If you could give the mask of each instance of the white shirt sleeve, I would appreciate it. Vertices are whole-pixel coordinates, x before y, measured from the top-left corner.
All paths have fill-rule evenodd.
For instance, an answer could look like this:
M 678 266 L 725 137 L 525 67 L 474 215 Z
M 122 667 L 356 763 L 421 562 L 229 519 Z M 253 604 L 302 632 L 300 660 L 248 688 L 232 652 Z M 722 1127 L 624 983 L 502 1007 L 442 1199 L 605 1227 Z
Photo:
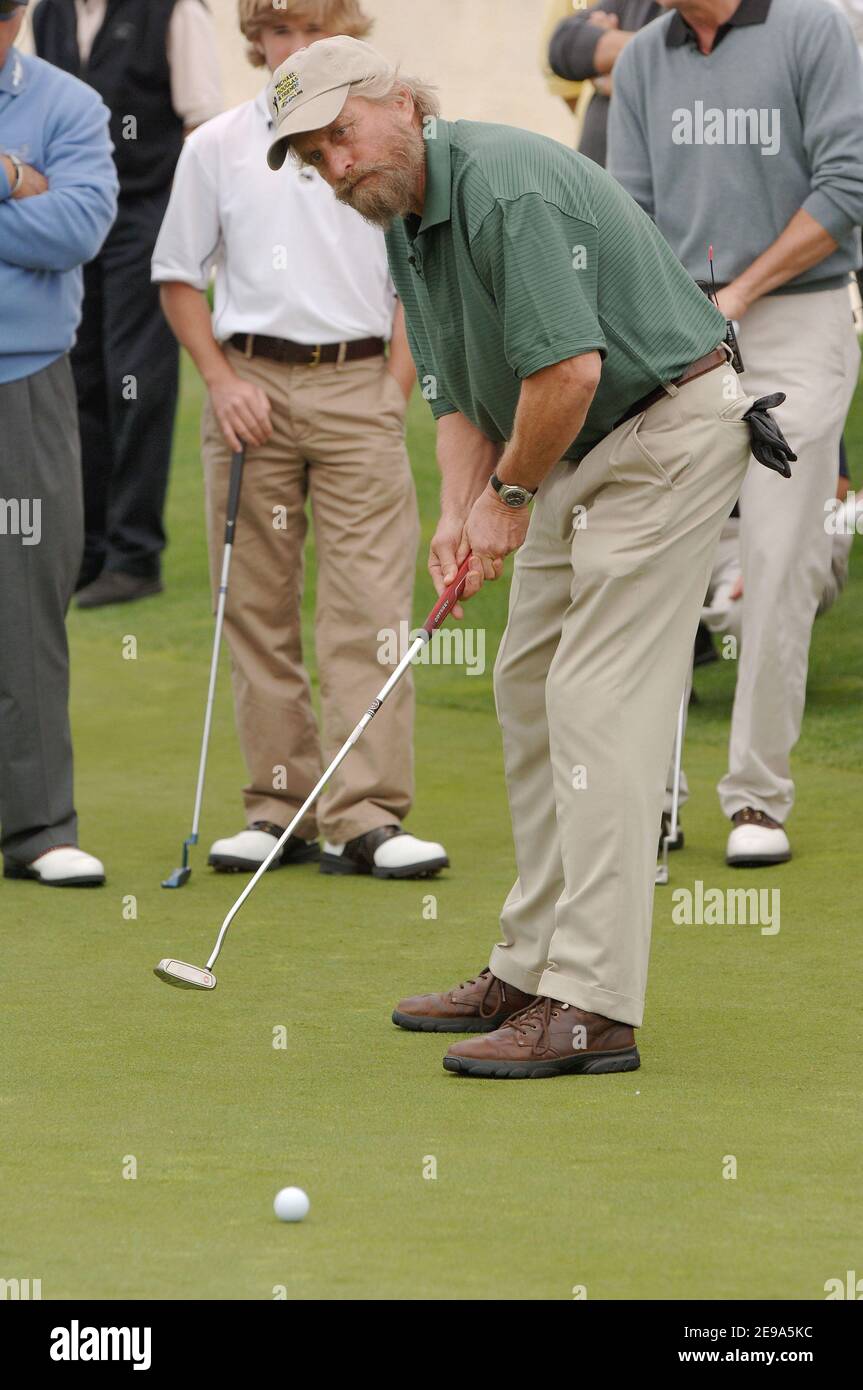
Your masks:
M 843 11 L 848 19 L 859 45 L 863 45 L 863 0 L 829 0 L 833 5 Z
M 208 287 L 213 267 L 219 258 L 222 240 L 217 183 L 207 162 L 206 152 L 200 149 L 201 142 L 193 135 L 187 139 L 176 168 L 170 199 L 154 250 L 151 277 L 153 282 L 181 281 L 204 292 Z
M 187 128 L 198 126 L 221 112 L 224 106 L 215 28 L 211 13 L 201 0 L 177 0 L 168 29 L 167 53 L 171 76 L 172 106 Z

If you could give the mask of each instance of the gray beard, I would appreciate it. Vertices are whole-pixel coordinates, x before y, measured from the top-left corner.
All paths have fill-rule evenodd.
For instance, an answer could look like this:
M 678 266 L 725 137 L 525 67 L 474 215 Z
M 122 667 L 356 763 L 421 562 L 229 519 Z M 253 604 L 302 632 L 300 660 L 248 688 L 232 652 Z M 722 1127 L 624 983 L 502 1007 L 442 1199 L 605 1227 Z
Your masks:
M 334 192 L 338 200 L 351 207 L 371 225 L 387 230 L 395 218 L 406 215 L 410 212 L 425 159 L 424 139 L 417 130 L 405 136 L 401 149 L 395 152 L 389 164 L 365 166 L 356 171 L 350 184 L 343 182 Z M 374 172 L 377 176 L 374 183 L 356 183 L 363 175 Z

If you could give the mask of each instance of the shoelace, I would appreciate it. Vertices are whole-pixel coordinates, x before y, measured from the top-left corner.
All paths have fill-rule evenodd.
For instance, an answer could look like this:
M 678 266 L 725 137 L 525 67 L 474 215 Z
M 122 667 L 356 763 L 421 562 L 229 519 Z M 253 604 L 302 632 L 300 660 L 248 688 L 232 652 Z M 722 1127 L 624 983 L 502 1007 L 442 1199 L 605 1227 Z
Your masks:
M 540 1031 L 539 1039 L 533 1044 L 537 1050 L 546 1050 L 549 1046 L 549 1034 L 553 1000 L 548 997 L 541 997 L 508 1019 L 505 1026 L 524 1036 L 538 1027 Z
M 459 990 L 478 985 L 487 976 L 486 986 L 479 1004 L 479 1014 L 481 1018 L 491 1017 L 498 1010 L 491 1008 L 487 1009 L 486 1005 L 489 994 L 496 980 L 488 966 L 475 977 L 463 982 L 451 991 L 451 999 Z M 505 998 L 505 988 L 500 981 L 502 998 Z
M 767 825 L 767 828 L 775 828 L 775 822 L 760 809 L 748 807 L 744 809 L 742 818 L 740 823 L 748 824 Z

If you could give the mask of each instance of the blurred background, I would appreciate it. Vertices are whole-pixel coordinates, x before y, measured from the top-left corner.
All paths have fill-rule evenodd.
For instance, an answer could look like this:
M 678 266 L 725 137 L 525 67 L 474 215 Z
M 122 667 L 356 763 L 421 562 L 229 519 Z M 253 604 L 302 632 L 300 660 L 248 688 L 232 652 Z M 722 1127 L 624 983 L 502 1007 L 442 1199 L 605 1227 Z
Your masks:
M 370 41 L 412 74 L 426 78 L 439 88 L 446 117 L 489 120 L 521 125 L 566 142 L 572 142 L 572 120 L 563 103 L 547 90 L 542 70 L 545 60 L 541 50 L 547 12 L 545 0 L 435 0 L 431 3 L 406 4 L 404 0 L 371 0 L 366 8 L 378 18 Z M 206 0 L 217 22 L 226 106 L 231 107 L 254 95 L 261 88 L 261 74 L 245 62 L 244 43 L 237 26 L 237 0 Z M 29 35 L 20 47 L 33 51 Z

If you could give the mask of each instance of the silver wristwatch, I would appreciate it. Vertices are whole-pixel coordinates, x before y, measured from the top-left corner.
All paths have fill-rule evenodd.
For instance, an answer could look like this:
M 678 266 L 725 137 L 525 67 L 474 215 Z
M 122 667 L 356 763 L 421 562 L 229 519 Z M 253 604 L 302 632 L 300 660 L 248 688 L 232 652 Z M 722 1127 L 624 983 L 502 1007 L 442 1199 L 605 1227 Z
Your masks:
M 521 508 L 529 505 L 536 493 L 520 485 L 503 483 L 493 471 L 490 480 L 491 486 L 506 505 L 513 508 Z
M 5 157 L 9 159 L 12 164 L 15 171 L 15 181 L 11 185 L 9 197 L 13 197 L 17 193 L 23 181 L 24 175 L 23 164 L 19 157 L 12 153 L 4 151 Z

